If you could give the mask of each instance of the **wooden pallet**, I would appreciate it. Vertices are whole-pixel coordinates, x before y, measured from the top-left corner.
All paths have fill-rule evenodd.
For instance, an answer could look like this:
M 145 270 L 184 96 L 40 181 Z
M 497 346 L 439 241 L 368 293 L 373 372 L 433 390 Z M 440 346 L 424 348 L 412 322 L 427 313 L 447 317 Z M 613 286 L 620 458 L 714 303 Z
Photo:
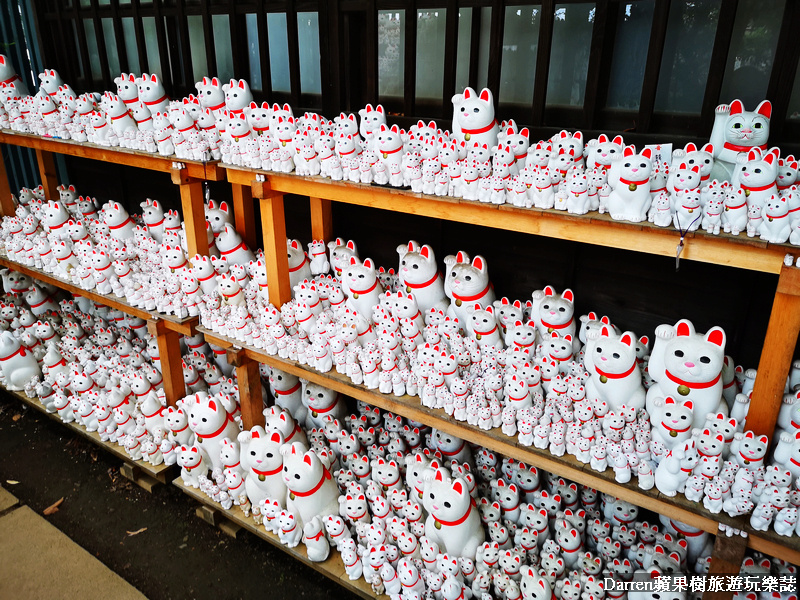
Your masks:
M 64 423 L 56 413 L 49 413 L 37 398 L 29 398 L 23 393 L 2 388 L 2 391 L 17 398 L 23 403 L 66 427 L 121 460 L 120 473 L 125 477 L 149 492 L 160 485 L 168 483 L 174 476 L 176 469 L 174 465 L 169 466 L 164 464 L 154 466 L 140 460 L 133 460 L 122 446 L 101 440 L 99 435 L 95 432 L 90 432 L 75 423 Z
M 263 527 L 256 525 L 251 516 L 246 518 L 239 507 L 235 506 L 227 510 L 223 508 L 197 489 L 185 485 L 180 476 L 173 480 L 174 485 L 199 502 L 208 510 L 197 516 L 213 525 L 219 526 L 219 519 L 223 518 L 233 523 L 229 527 L 235 526 L 248 531 L 276 547 L 355 594 L 368 600 L 387 599 L 383 595 L 377 596 L 363 578 L 352 582 L 345 572 L 344 566 L 338 552 L 332 549 L 330 557 L 325 562 L 314 562 L 309 560 L 303 544 L 290 548 L 282 544 L 277 535 L 267 532 Z

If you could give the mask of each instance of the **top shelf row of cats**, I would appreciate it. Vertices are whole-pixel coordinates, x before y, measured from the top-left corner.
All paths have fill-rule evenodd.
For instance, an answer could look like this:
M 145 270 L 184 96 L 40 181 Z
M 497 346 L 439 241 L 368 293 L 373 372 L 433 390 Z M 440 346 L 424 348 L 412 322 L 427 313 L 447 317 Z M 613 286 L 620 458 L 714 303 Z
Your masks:
M 637 149 L 625 143 L 621 135 L 586 140 L 582 132 L 561 131 L 550 139 L 531 143 L 529 130 L 511 121 L 497 121 L 491 90 L 466 90 L 453 96 L 452 133 L 432 122 L 420 121 L 406 130 L 388 123 L 385 108 L 368 104 L 357 115 L 343 113 L 331 120 L 309 111 L 296 117 L 289 104 L 257 104 L 245 79 L 222 84 L 216 77 L 205 77 L 196 84 L 197 95 L 171 101 L 157 75 L 120 74 L 116 92 L 76 94 L 52 68 L 39 75 L 41 85 L 36 94 L 30 96 L 7 58 L 0 54 L 0 128 L 44 136 L 128 148 L 188 160 L 219 160 L 230 166 L 405 188 L 415 192 L 518 207 L 563 210 L 577 215 L 596 210 L 620 221 L 637 222 L 648 220 L 661 227 L 673 226 L 682 232 L 703 228 L 710 233 L 746 233 L 771 243 L 800 242 L 800 194 L 796 187 L 798 165 L 793 156 L 782 156 L 778 148 L 767 149 L 771 104 L 765 99 L 752 113 L 738 100 L 718 106 L 710 141 L 701 147 L 691 144 L 673 150 L 669 143 Z

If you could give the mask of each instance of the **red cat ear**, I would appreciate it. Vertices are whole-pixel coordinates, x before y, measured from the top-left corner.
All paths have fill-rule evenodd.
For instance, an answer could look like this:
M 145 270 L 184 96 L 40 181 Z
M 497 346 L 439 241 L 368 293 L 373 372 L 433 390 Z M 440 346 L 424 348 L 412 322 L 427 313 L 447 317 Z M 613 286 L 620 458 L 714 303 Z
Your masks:
M 761 115 L 768 119 L 771 119 L 772 106 L 770 101 L 764 100 L 757 106 L 756 113 Z
M 723 348 L 725 344 L 725 334 L 723 330 L 719 327 L 715 327 L 708 332 L 706 336 L 706 341 L 707 341 Z
M 731 103 L 730 108 L 730 115 L 734 115 L 742 113 L 744 110 L 743 104 L 740 100 L 736 99 Z
M 491 92 L 486 88 L 485 88 L 481 91 L 480 98 L 481 100 L 485 102 L 491 102 Z

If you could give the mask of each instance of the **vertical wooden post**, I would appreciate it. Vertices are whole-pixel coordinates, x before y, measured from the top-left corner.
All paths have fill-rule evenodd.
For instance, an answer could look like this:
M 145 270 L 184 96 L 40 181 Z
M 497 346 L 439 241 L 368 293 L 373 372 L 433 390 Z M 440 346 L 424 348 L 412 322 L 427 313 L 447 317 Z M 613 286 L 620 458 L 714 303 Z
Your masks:
M 235 226 L 237 231 L 248 246 L 252 249 L 257 248 L 256 231 L 254 216 L 253 196 L 251 188 L 240 184 L 232 183 L 233 208 L 235 217 Z
M 183 215 L 186 231 L 187 252 L 190 258 L 196 254 L 208 256 L 208 242 L 204 209 L 202 182 L 200 180 L 188 177 L 184 170 L 173 170 L 172 175 L 172 182 L 180 186 L 180 191 Z
M 289 274 L 286 231 L 284 213 L 283 194 L 266 194 L 268 198 L 255 194 L 260 200 L 263 240 L 270 302 L 278 308 L 291 299 L 291 290 Z
M 789 373 L 795 348 L 800 330 L 800 268 L 784 266 L 781 271 L 756 377 L 746 424 L 746 428 L 752 430 L 758 435 L 772 436 L 782 402 L 786 379 Z
M 332 221 L 332 202 L 326 199 L 309 197 L 312 229 L 312 239 L 317 240 L 329 241 L 333 238 L 332 230 L 333 226 Z
M 42 186 L 47 200 L 56 200 L 60 197 L 57 190 L 58 182 L 53 153 L 40 150 L 35 150 L 38 163 Z
M 723 576 L 725 583 L 722 587 L 727 588 L 727 576 L 739 575 L 747 546 L 747 539 L 739 535 L 728 537 L 725 533 L 717 532 L 709 573 L 715 576 Z M 732 600 L 734 591 L 711 591 L 707 589 L 703 594 L 703 600 Z
M 12 198 L 12 193 L 4 161 L 0 154 L 0 211 L 3 216 L 13 217 L 15 214 L 15 204 Z
M 169 406 L 175 406 L 178 401 L 186 395 L 186 388 L 184 383 L 180 345 L 181 334 L 166 328 L 164 320 L 158 319 L 153 319 L 148 322 L 148 332 L 157 337 L 165 395 Z
M 239 398 L 244 430 L 248 430 L 257 425 L 265 426 L 265 418 L 263 414 L 264 407 L 262 397 L 262 386 L 259 369 L 259 363 L 246 356 L 242 348 L 234 347 L 227 350 L 228 362 L 236 367 L 236 373 L 239 390 Z

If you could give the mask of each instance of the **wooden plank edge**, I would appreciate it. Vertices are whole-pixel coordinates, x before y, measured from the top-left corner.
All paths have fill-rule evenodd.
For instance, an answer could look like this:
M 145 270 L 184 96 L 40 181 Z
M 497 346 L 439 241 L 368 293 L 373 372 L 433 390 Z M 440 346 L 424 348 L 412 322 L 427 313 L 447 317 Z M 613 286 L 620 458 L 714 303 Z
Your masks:
M 89 290 L 84 290 L 80 287 L 38 269 L 17 263 L 4 255 L 0 255 L 0 265 L 4 266 L 50 284 L 74 295 L 85 297 L 95 302 L 116 310 L 120 310 L 130 316 L 141 318 L 145 320 L 159 319 L 165 322 L 167 328 L 187 335 L 194 335 L 195 327 L 199 320 L 198 316 L 188 317 L 181 319 L 173 315 L 168 315 L 131 306 L 125 300 L 109 295 L 105 295 Z
M 3 391 L 18 398 L 23 403 L 57 422 L 125 462 L 139 469 L 148 476 L 161 483 L 167 483 L 173 473 L 175 466 L 163 464 L 155 466 L 140 460 L 133 460 L 120 445 L 102 441 L 96 432 L 89 432 L 81 426 L 75 423 L 64 423 L 56 413 L 49 413 L 38 399 L 29 398 L 23 393 L 6 389 L 2 387 Z
M 173 163 L 178 162 L 185 164 L 191 176 L 201 179 L 205 178 L 207 173 L 211 174 L 211 180 L 218 181 L 219 177 L 215 173 L 217 161 L 204 162 L 191 160 L 180 160 L 176 156 L 164 157 L 158 154 L 154 154 L 123 148 L 107 147 L 89 143 L 81 143 L 55 138 L 49 138 L 5 130 L 0 133 L 0 143 L 23 147 L 104 162 L 107 162 L 162 172 L 171 172 Z
M 336 182 L 319 177 L 306 177 L 229 167 L 228 180 L 233 183 L 248 184 L 258 174 L 267 175 L 272 191 L 324 198 L 333 201 L 413 214 L 525 233 L 663 256 L 673 256 L 678 234 L 675 230 L 657 228 L 647 223 L 638 224 L 614 221 L 596 213 L 584 215 L 570 215 L 560 211 L 522 208 L 505 205 L 501 207 L 484 203 L 412 193 L 407 191 L 347 182 Z M 715 236 L 700 231 L 687 237 L 683 259 L 778 274 L 785 254 L 800 250 L 788 245 L 771 245 L 745 237 Z
M 230 509 L 225 509 L 195 488 L 185 485 L 181 477 L 173 479 L 173 484 L 193 499 L 221 513 L 225 518 L 288 554 L 299 561 L 354 593 L 367 600 L 386 600 L 387 596 L 374 594 L 370 585 L 365 582 L 363 578 L 351 582 L 346 574 L 339 553 L 332 547 L 330 556 L 325 562 L 318 562 L 310 561 L 305 552 L 305 548 L 302 543 L 295 548 L 290 548 L 281 543 L 277 535 L 268 532 L 261 526 L 256 525 L 251 516 L 246 518 L 240 508 L 234 506 Z
M 497 429 L 486 432 L 462 422 L 451 420 L 444 412 L 426 408 L 410 397 L 396 398 L 354 384 L 334 371 L 324 374 L 302 365 L 272 356 L 203 328 L 197 328 L 209 341 L 222 347 L 241 346 L 252 359 L 277 368 L 389 411 L 440 429 L 453 435 L 541 469 L 558 474 L 641 507 L 716 535 L 720 522 L 747 532 L 750 547 L 783 557 L 787 551 L 800 560 L 800 537 L 787 538 L 784 545 L 772 538 L 771 532 L 757 532 L 751 528 L 747 517 L 732 518 L 725 514 L 713 514 L 705 510 L 702 504 L 690 502 L 682 496 L 666 497 L 655 489 L 644 491 L 634 484 L 621 484 L 615 481 L 612 469 L 600 474 L 569 456 L 557 457 L 545 451 L 520 445 L 514 439 L 501 433 Z

